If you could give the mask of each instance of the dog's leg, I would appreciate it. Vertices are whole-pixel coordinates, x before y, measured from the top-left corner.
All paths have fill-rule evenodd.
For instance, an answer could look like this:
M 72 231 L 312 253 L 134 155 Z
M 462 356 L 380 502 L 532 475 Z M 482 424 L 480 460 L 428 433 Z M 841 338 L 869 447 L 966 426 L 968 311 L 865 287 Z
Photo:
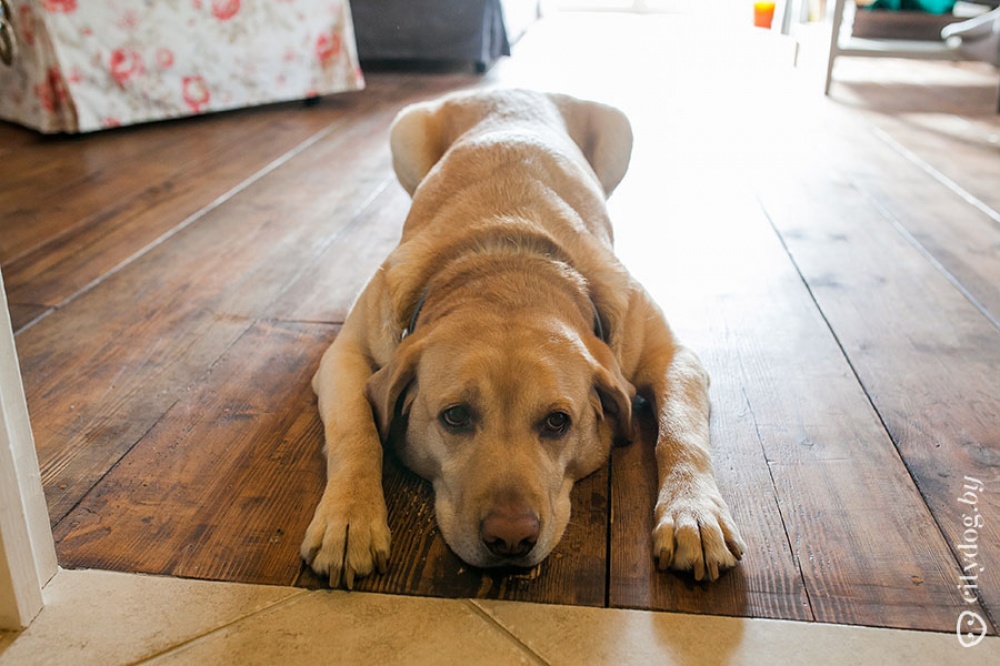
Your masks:
M 708 376 L 696 355 L 676 343 L 661 315 L 644 317 L 644 338 L 636 367 L 635 386 L 651 395 L 658 427 L 655 449 L 659 486 L 652 539 L 654 556 L 660 569 L 692 570 L 696 580 L 717 579 L 720 571 L 733 567 L 742 556 L 745 546 L 715 480 L 709 450 L 709 415 Z
M 381 480 L 382 448 L 369 403 L 365 396 L 365 385 L 372 372 L 363 344 L 353 328 L 361 318 L 349 318 L 338 337 L 324 355 L 313 382 L 325 431 L 325 452 L 327 460 L 327 484 L 301 547 L 301 556 L 317 573 L 328 576 L 332 588 L 343 583 L 349 590 L 356 580 L 375 571 L 385 572 L 390 546 L 390 535 L 387 523 L 387 513 Z

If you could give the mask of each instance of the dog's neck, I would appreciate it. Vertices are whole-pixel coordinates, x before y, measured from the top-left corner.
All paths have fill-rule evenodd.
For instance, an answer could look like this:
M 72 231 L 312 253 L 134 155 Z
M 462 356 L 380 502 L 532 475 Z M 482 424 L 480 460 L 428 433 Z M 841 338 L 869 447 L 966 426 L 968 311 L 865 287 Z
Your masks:
M 534 262 L 539 261 L 552 266 L 560 265 L 560 271 L 572 275 L 564 281 L 572 284 L 572 291 L 586 297 L 592 312 L 593 332 L 601 341 L 608 342 L 605 325 L 584 277 L 572 266 L 562 249 L 547 236 L 538 234 L 498 233 L 479 239 L 473 244 L 454 248 L 447 258 L 425 282 L 414 302 L 408 323 L 402 331 L 400 341 L 413 334 L 416 329 L 429 296 L 442 281 L 442 276 L 453 272 L 452 281 L 462 274 L 461 268 L 457 267 L 463 259 L 474 257 L 478 260 L 487 259 L 501 260 L 514 256 Z
M 404 340 L 415 330 L 419 316 L 428 293 L 426 289 L 421 294 L 415 305 L 411 318 L 408 325 L 403 330 L 400 337 L 400 341 Z M 593 330 L 595 335 L 604 342 L 608 344 L 608 339 L 605 334 L 599 311 L 594 303 L 592 298 L 589 299 L 593 310 Z

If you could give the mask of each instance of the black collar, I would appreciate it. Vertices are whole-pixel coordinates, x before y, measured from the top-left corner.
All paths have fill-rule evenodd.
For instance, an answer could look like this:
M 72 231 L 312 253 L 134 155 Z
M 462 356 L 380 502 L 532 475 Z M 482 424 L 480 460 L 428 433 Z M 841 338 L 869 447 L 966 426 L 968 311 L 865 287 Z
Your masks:
M 409 323 L 407 327 L 403 329 L 400 339 L 400 341 L 404 340 L 407 337 L 414 331 L 417 321 L 419 315 L 427 297 L 427 290 L 424 290 L 421 294 L 414 308 L 414 310 Z
M 592 298 L 589 298 L 592 306 L 594 323 L 594 333 L 600 340 L 606 343 L 610 343 L 605 334 L 599 311 L 598 311 L 597 307 Z

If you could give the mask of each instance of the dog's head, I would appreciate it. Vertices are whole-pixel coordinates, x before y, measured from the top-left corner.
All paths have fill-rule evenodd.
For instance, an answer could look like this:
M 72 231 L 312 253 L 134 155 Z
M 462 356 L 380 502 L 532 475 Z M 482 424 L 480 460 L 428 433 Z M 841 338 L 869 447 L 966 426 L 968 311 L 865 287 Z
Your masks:
M 367 391 L 382 433 L 388 433 L 392 418 L 407 418 L 406 440 L 400 444 L 399 455 L 412 470 L 434 483 L 436 519 L 447 544 L 464 560 L 476 566 L 533 566 L 545 558 L 561 538 L 570 516 L 570 493 L 573 483 L 605 463 L 613 439 L 632 439 L 631 402 L 635 390 L 622 376 L 610 349 L 590 331 L 577 331 L 558 318 L 517 317 L 513 322 L 486 317 L 448 320 L 402 342 L 391 362 L 372 375 Z

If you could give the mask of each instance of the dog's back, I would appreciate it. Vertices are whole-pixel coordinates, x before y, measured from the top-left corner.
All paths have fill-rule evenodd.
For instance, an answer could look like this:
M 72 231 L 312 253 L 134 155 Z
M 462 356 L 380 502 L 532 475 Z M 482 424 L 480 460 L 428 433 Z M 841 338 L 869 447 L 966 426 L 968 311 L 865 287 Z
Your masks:
M 401 184 L 413 195 L 413 205 L 404 232 L 404 241 L 436 221 L 444 221 L 450 234 L 463 222 L 480 222 L 485 216 L 517 218 L 531 217 L 536 224 L 547 227 L 547 221 L 577 219 L 570 229 L 555 227 L 549 231 L 562 237 L 566 232 L 587 231 L 610 247 L 613 236 L 604 201 L 625 174 L 630 156 L 632 136 L 628 120 L 615 108 L 591 104 L 583 105 L 572 98 L 520 90 L 483 92 L 453 95 L 438 101 L 409 107 L 394 121 L 391 140 L 394 165 Z M 551 210 L 552 201 L 562 202 L 569 210 Z M 535 210 L 540 202 L 546 203 L 547 209 Z M 456 190 L 455 182 L 465 185 Z

